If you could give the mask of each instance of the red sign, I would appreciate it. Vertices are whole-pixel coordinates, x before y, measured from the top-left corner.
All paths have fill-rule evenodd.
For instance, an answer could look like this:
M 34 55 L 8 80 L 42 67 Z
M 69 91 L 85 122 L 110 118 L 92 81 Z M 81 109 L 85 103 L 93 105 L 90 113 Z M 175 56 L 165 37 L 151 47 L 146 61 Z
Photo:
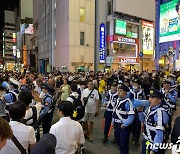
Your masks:
M 108 41 L 106 42 L 111 42 L 116 41 L 120 42 L 131 43 L 139 45 L 139 39 L 131 38 L 117 35 L 110 35 L 108 36 L 107 36 L 106 40 Z
M 139 62 L 138 58 L 120 58 L 120 62 L 125 63 L 138 63 Z
M 154 24 L 151 22 L 146 21 L 142 21 L 142 26 L 146 26 L 149 27 L 154 28 Z

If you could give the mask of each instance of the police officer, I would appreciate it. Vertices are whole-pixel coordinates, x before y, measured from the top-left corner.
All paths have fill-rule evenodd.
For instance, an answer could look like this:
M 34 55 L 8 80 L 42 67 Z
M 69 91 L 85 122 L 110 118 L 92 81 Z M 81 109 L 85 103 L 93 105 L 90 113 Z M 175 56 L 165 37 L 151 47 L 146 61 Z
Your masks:
M 110 128 L 112 120 L 112 115 L 115 103 L 116 103 L 118 97 L 117 88 L 117 84 L 118 83 L 114 82 L 111 87 L 111 90 L 107 91 L 105 98 L 105 104 L 106 110 L 104 114 L 105 121 L 104 132 L 104 136 L 103 143 L 106 143 L 107 141 L 108 135 Z
M 138 79 L 134 79 L 132 84 L 133 85 L 131 90 L 130 88 L 130 97 L 131 101 L 133 99 L 141 100 L 145 99 L 145 95 L 144 91 L 140 88 L 141 84 L 140 80 Z M 138 112 L 136 108 L 134 108 L 135 114 L 135 118 L 132 125 L 131 124 L 131 129 L 133 136 L 133 141 L 135 141 L 135 145 L 139 145 L 139 141 L 141 129 L 141 122 L 139 120 L 138 116 Z
M 51 125 L 52 120 L 55 107 L 54 101 L 52 95 L 50 94 L 52 91 L 51 87 L 46 83 L 42 86 L 42 90 L 45 95 L 44 96 L 42 100 L 43 109 L 41 110 L 40 117 L 42 121 L 43 133 L 44 134 L 49 133 L 49 132 Z
M 142 144 L 142 149 L 141 154 L 164 154 L 165 150 L 162 150 L 158 148 L 158 144 L 161 143 L 163 143 L 164 139 L 165 132 L 164 131 L 169 119 L 168 115 L 164 108 L 162 106 L 162 100 L 163 96 L 162 93 L 155 89 L 150 89 L 149 100 L 149 104 L 151 105 L 147 107 L 144 111 L 145 112 L 139 112 L 139 117 L 140 121 L 144 123 L 143 135 L 144 137 Z
M 134 119 L 134 113 L 135 115 L 132 105 L 132 101 L 128 98 L 127 93 L 129 90 L 129 89 L 126 85 L 122 84 L 120 84 L 118 88 L 118 98 L 113 111 L 113 120 L 115 131 L 115 137 L 120 149 L 121 154 L 128 154 L 129 152 L 129 144 L 130 130 L 128 126 L 130 126 L 132 123 Z
M 163 85 L 163 89 L 162 87 L 161 91 L 163 94 L 164 95 L 163 100 L 163 106 L 166 110 L 167 108 L 174 109 L 175 109 L 176 105 L 177 92 L 173 89 L 171 87 L 171 81 L 166 79 L 165 81 L 164 79 Z
M 169 137 L 170 132 L 171 134 L 171 123 L 172 119 L 173 111 L 176 107 L 177 92 L 172 88 L 171 87 L 171 81 L 166 79 L 167 80 L 164 80 L 163 84 L 163 88 L 161 90 L 164 96 L 163 98 L 162 105 L 168 113 L 169 117 L 169 121 L 167 130 L 166 131 L 167 134 L 166 135 L 167 140 Z
M 9 83 L 7 82 L 3 82 L 2 85 L 5 89 L 6 87 L 6 91 L 3 96 L 3 99 L 6 105 L 6 109 L 5 107 L 7 116 L 6 118 L 9 122 L 10 121 L 9 116 L 9 106 L 11 105 L 18 100 L 18 95 L 19 93 L 18 88 L 20 85 L 20 83 L 16 80 L 14 78 L 10 78 Z
M 6 105 L 7 107 L 12 104 L 16 101 L 18 100 L 18 93 L 19 93 L 18 89 L 19 85 L 20 85 L 18 81 L 12 78 L 10 78 L 9 83 L 9 84 L 6 82 L 3 83 L 3 86 L 7 88 L 6 91 L 6 92 L 3 97 L 6 103 Z

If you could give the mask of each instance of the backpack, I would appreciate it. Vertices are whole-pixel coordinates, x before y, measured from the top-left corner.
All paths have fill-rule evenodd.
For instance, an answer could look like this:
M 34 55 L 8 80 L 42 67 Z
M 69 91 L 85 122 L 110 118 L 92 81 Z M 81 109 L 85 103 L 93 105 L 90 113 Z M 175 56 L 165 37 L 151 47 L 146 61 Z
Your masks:
M 23 119 L 23 122 L 26 126 L 27 124 L 26 125 L 27 121 L 31 120 L 32 119 L 33 119 L 33 123 L 30 125 L 34 128 L 35 134 L 37 141 L 40 139 L 40 133 L 39 126 L 39 122 L 37 118 L 37 110 L 35 106 L 33 106 L 29 108 L 33 109 L 32 110 L 32 117 L 31 117 L 27 119 Z
M 76 99 L 74 96 L 70 95 L 70 98 L 74 99 L 73 100 L 73 114 L 70 116 L 71 118 L 72 119 L 76 121 L 77 121 L 83 118 L 85 113 L 85 107 L 83 106 L 81 101 L 79 97 Z

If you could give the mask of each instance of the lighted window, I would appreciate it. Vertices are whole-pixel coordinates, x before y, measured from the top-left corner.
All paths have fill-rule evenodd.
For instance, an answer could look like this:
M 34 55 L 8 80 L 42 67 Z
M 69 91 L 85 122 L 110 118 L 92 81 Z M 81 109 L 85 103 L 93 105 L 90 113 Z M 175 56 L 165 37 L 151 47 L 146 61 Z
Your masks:
M 80 22 L 85 22 L 85 9 L 84 8 L 80 8 Z

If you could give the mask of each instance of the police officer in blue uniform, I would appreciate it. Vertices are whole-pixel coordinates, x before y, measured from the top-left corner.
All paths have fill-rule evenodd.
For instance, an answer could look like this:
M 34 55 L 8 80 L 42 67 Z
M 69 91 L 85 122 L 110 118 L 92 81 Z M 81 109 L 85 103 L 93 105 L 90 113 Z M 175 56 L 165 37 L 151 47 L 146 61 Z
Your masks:
M 9 106 L 11 105 L 18 100 L 18 96 L 19 92 L 18 90 L 20 83 L 16 80 L 14 78 L 10 78 L 9 83 L 7 82 L 3 82 L 2 85 L 6 90 L 6 91 L 3 96 L 3 99 L 6 105 L 5 109 L 6 111 L 6 115 L 7 115 L 6 117 L 7 121 L 10 121 L 9 116 Z
M 166 131 L 166 137 L 168 140 L 169 136 L 170 132 L 171 134 L 171 124 L 173 112 L 174 109 L 175 111 L 176 106 L 177 92 L 172 88 L 171 87 L 171 81 L 166 79 L 167 80 L 164 80 L 163 84 L 163 88 L 161 89 L 161 93 L 162 92 L 164 97 L 163 98 L 162 105 L 168 113 L 169 117 L 169 121 L 167 130 Z
M 20 84 L 18 81 L 12 78 L 11 77 L 9 83 L 5 82 L 3 82 L 2 86 L 6 88 L 6 91 L 3 97 L 3 98 L 6 103 L 7 108 L 8 106 L 13 104 L 14 102 L 18 100 L 18 95 L 19 93 L 18 88 Z
M 123 154 L 128 154 L 129 152 L 129 143 L 130 131 L 129 127 L 133 122 L 134 118 L 134 114 L 135 114 L 133 109 L 132 102 L 129 98 L 128 99 L 127 93 L 129 90 L 129 88 L 124 84 L 120 84 L 118 88 L 118 98 L 113 111 L 113 120 L 112 120 L 114 124 L 115 132 L 115 137 L 120 149 L 120 153 Z
M 42 100 L 43 109 L 42 109 L 40 114 L 40 118 L 42 122 L 43 132 L 43 134 L 49 133 L 49 132 L 51 125 L 52 120 L 55 107 L 54 101 L 52 95 L 50 94 L 53 90 L 52 89 L 49 85 L 45 83 L 42 87 L 42 90 L 45 95 L 43 99 Z
M 112 120 L 112 115 L 115 103 L 116 103 L 118 97 L 117 88 L 117 82 L 114 82 L 111 86 L 111 90 L 107 91 L 105 98 L 105 102 L 106 110 L 104 114 L 105 121 L 104 132 L 104 136 L 103 143 L 106 143 L 107 141 L 108 135 L 110 128 Z
M 143 90 L 142 90 L 140 86 L 141 86 L 141 83 L 139 79 L 135 79 L 133 80 L 132 89 L 130 89 L 130 96 L 129 96 L 131 100 L 134 99 L 140 100 L 144 100 L 145 98 L 145 94 Z M 139 121 L 138 112 L 136 108 L 134 108 L 135 114 L 135 118 L 132 125 L 131 124 L 131 129 L 133 136 L 133 138 L 132 138 L 135 143 L 135 145 L 139 145 L 139 141 L 141 130 L 141 122 Z
M 162 87 L 161 91 L 163 94 L 164 95 L 163 100 L 163 107 L 166 109 L 170 108 L 172 110 L 173 108 L 174 110 L 176 106 L 177 92 L 173 89 L 171 87 L 171 81 L 166 79 L 165 81 L 164 79 L 163 85 L 163 89 Z
M 165 132 L 165 128 L 168 122 L 169 118 L 169 117 L 166 111 L 162 106 L 162 100 L 163 96 L 162 93 L 155 89 L 150 89 L 149 100 L 149 106 L 145 108 L 144 112 L 143 112 L 139 110 L 139 117 L 140 121 L 144 123 L 143 135 L 144 137 L 142 144 L 142 149 L 141 154 L 164 154 L 165 152 L 166 151 L 158 148 L 159 144 L 164 142 Z

